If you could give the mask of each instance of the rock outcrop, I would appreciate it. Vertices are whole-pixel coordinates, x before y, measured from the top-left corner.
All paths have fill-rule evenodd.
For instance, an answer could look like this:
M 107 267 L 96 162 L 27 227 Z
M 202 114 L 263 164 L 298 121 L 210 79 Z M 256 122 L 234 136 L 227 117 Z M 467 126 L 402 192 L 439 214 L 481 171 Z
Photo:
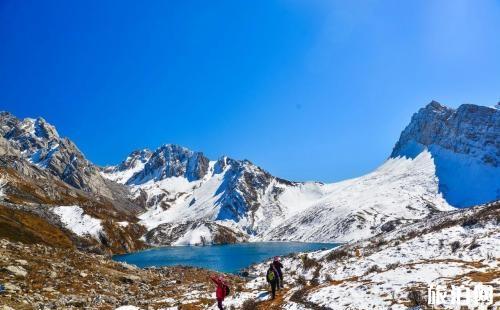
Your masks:
M 48 123 L 42 118 L 35 119 L 27 118 L 23 120 L 18 119 L 10 113 L 2 112 L 0 115 L 0 135 L 7 141 L 2 141 L 0 145 L 2 149 L 1 153 L 11 153 L 16 152 L 22 157 L 35 165 L 48 171 L 73 187 L 107 197 L 112 199 L 113 195 L 105 181 L 99 173 L 99 169 L 85 158 L 81 152 L 72 141 L 66 138 L 61 138 L 54 126 Z
M 143 170 L 133 175 L 127 182 L 128 185 L 137 184 L 141 184 L 151 180 L 158 181 L 172 177 L 184 177 L 189 181 L 194 181 L 202 178 L 207 174 L 209 160 L 200 152 L 194 152 L 186 148 L 172 144 L 166 144 L 154 151 L 145 164 Z
M 436 167 L 436 175 L 439 181 L 439 188 L 449 203 L 458 207 L 466 207 L 500 199 L 500 113 L 499 109 L 467 104 L 461 105 L 455 111 L 434 101 L 413 115 L 410 123 L 402 133 L 391 154 L 393 158 L 400 156 L 414 158 L 425 149 L 429 150 L 433 157 Z

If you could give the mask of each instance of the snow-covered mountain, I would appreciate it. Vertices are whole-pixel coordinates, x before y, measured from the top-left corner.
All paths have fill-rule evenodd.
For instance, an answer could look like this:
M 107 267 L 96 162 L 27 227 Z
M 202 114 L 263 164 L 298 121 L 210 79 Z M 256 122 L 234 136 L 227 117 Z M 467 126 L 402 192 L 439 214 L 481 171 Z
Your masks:
M 496 108 L 465 104 L 454 110 L 433 101 L 413 116 L 410 123 L 403 132 L 390 157 L 404 156 L 412 159 L 426 149 L 431 153 L 436 167 L 436 175 L 439 181 L 439 189 L 450 204 L 459 207 L 466 207 L 500 199 L 500 111 Z
M 157 149 L 139 171 L 136 166 L 122 170 L 116 169 L 124 164 L 104 169 L 102 173 L 104 177 L 117 180 L 130 186 L 138 199 L 144 199 L 149 209 L 139 216 L 145 226 L 150 230 L 163 229 L 167 226 L 173 231 L 178 231 L 188 234 L 192 234 L 184 229 L 176 229 L 175 225 L 185 227 L 187 222 L 199 224 L 208 221 L 213 221 L 232 230 L 235 235 L 256 235 L 264 233 L 270 226 L 275 226 L 288 216 L 299 211 L 308 198 L 320 196 L 321 187 L 319 183 L 304 184 L 289 182 L 272 176 L 267 172 L 246 160 L 240 161 L 225 157 L 212 162 L 200 152 L 194 152 L 176 145 L 164 145 Z M 197 238 L 188 238 L 184 235 L 178 235 L 179 239 L 188 240 L 192 243 L 203 243 L 200 233 Z M 207 240 L 217 239 L 210 235 L 202 235 Z M 293 201 L 298 194 L 301 201 Z M 161 243 L 156 237 L 154 244 Z M 159 235 L 153 231 L 149 236 Z
M 203 243 L 202 235 L 204 240 L 214 240 L 210 229 L 204 229 L 204 234 L 194 234 L 187 227 L 201 227 L 208 221 L 231 229 L 235 235 L 247 234 L 252 240 L 349 241 L 367 237 L 383 231 L 389 231 L 402 224 L 426 217 L 434 213 L 460 207 L 499 199 L 500 183 L 498 166 L 500 150 L 498 109 L 463 104 L 457 111 L 432 102 L 417 113 L 402 134 L 389 159 L 373 172 L 361 177 L 332 184 L 324 184 L 317 182 L 291 182 L 275 177 L 247 160 L 236 160 L 226 157 L 211 161 L 202 152 L 195 152 L 176 145 L 165 145 L 152 152 L 134 152 L 120 165 L 103 169 L 102 176 L 131 186 L 136 199 L 143 200 L 148 210 L 138 216 L 151 233 L 146 236 L 155 236 L 154 244 L 162 244 L 161 237 L 165 231 L 176 231 L 178 235 L 167 238 L 164 244 L 179 244 L 178 240 L 184 240 L 188 243 Z
M 107 178 L 113 181 L 121 184 L 125 184 L 135 173 L 143 170 L 146 163 L 152 156 L 152 152 L 146 148 L 142 150 L 137 150 L 131 153 L 123 162 L 118 165 L 104 168 L 104 172 Z
M 442 197 L 438 190 L 438 184 L 435 174 L 435 165 L 429 152 L 425 151 L 413 159 L 403 158 L 391 158 L 373 172 L 358 178 L 323 186 L 324 195 L 315 201 L 312 206 L 286 220 L 266 233 L 263 238 L 271 240 L 291 240 L 332 242 L 332 240 L 344 242 L 366 238 L 381 232 L 393 230 L 398 225 L 420 219 L 440 211 L 447 211 L 453 209 Z
M 498 200 L 500 196 L 500 115 L 498 109 L 472 105 L 462 105 L 456 111 L 433 101 L 414 115 L 395 146 L 390 158 L 380 167 L 373 172 L 359 178 L 324 186 L 332 189 L 329 194 L 316 202 L 314 206 L 285 221 L 265 235 L 266 239 L 314 241 L 349 241 L 367 237 L 382 231 L 386 231 L 402 223 L 425 217 L 437 211 L 451 210 L 451 206 L 461 207 Z
M 353 179 L 331 184 L 316 182 L 291 182 L 274 176 L 247 160 L 240 160 L 224 157 L 212 161 L 202 153 L 172 144 L 164 145 L 153 151 L 145 149 L 132 152 L 123 162 L 115 166 L 100 168 L 86 159 L 73 142 L 66 138 L 61 138 L 54 127 L 41 118 L 21 120 L 6 112 L 0 113 L 0 168 L 13 169 L 20 174 L 9 179 L 22 181 L 8 183 L 7 194 L 13 203 L 43 203 L 49 205 L 74 205 L 98 219 L 114 218 L 114 222 L 127 221 L 142 227 L 133 229 L 135 235 L 144 228 L 143 238 L 151 245 L 176 244 L 200 244 L 214 242 L 238 242 L 251 240 L 350 241 L 393 230 L 399 225 L 427 217 L 438 212 L 500 199 L 500 118 L 498 109 L 464 104 L 455 110 L 432 102 L 414 115 L 396 144 L 389 159 L 372 173 Z M 36 192 L 26 194 L 25 186 L 41 189 Z M 52 175 L 56 180 L 48 179 L 46 174 Z M 67 185 L 84 193 L 75 192 Z M 64 187 L 57 180 L 64 182 Z

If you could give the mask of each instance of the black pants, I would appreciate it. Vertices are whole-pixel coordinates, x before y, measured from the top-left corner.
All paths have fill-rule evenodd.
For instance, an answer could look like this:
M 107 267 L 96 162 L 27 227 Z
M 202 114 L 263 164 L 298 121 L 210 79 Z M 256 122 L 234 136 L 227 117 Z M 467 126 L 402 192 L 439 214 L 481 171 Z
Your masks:
M 219 309 L 222 310 L 223 310 L 222 299 L 217 299 L 217 304 Z
M 273 300 L 275 298 L 276 290 L 278 283 L 278 282 L 276 279 L 275 281 L 271 281 L 270 283 L 271 287 L 271 294 L 272 292 L 271 296 Z
M 283 275 L 283 273 L 281 272 L 279 272 L 279 285 L 278 285 L 280 288 L 284 288 Z

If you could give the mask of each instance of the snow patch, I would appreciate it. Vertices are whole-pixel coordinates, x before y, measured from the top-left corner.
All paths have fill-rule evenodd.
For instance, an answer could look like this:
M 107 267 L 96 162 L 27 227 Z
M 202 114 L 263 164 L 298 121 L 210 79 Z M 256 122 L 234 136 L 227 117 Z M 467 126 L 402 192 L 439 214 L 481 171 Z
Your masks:
M 3 199 L 6 195 L 5 191 L 6 189 L 7 184 L 8 184 L 7 180 L 2 177 L 0 177 L 0 199 Z
M 81 207 L 77 206 L 59 206 L 54 208 L 53 207 L 53 212 L 60 217 L 61 222 L 63 223 L 65 227 L 77 235 L 82 237 L 85 236 L 91 236 L 98 239 L 103 230 L 100 219 L 94 218 L 84 213 L 84 211 Z
M 211 244 L 213 240 L 212 234 L 209 228 L 204 225 L 201 225 L 196 228 L 192 230 L 188 231 L 175 242 L 171 245 L 177 246 L 184 245 L 194 245 Z
M 129 223 L 130 222 L 124 221 L 120 221 L 122 222 L 117 222 L 118 225 L 122 227 L 128 227 Z

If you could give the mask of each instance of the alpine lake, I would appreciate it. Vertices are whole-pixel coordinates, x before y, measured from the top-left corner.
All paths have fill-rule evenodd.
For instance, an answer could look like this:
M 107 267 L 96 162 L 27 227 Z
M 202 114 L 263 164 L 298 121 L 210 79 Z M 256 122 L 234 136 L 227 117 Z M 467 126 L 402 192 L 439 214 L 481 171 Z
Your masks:
M 317 251 L 318 250 L 336 248 L 339 244 L 332 243 L 314 243 L 292 242 L 251 242 L 249 243 L 230 244 L 224 245 L 194 246 L 174 246 L 155 248 L 122 255 L 116 255 L 112 258 L 116 261 L 124 262 L 135 265 L 141 268 L 151 267 L 174 266 L 178 265 L 187 266 L 198 267 L 220 272 L 231 273 L 236 273 L 253 264 L 262 262 L 266 260 L 270 260 L 275 256 L 285 256 L 292 253 Z

